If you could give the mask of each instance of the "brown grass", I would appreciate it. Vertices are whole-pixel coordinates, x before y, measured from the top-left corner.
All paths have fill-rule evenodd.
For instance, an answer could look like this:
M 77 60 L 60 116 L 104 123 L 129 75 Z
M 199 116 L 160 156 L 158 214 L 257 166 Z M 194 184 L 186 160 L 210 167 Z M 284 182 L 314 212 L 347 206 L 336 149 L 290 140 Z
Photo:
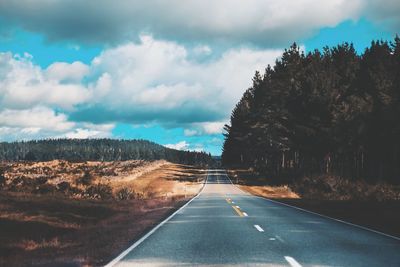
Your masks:
M 269 198 L 291 198 L 289 199 L 296 198 L 300 198 L 299 195 L 292 191 L 287 185 L 281 186 L 252 186 L 240 185 L 240 188 L 252 194 L 262 196 Z
M 206 176 L 206 171 L 204 170 L 194 169 L 189 166 L 167 163 L 161 168 L 156 169 L 146 173 L 143 175 L 131 181 L 121 180 L 113 180 L 110 184 L 116 193 L 123 188 L 127 188 L 136 194 L 137 198 L 145 199 L 152 198 L 184 197 L 196 194 L 200 189 Z
M 47 241 L 45 240 L 43 240 L 39 242 L 32 240 L 22 240 L 21 242 L 14 245 L 15 247 L 20 248 L 25 251 L 30 251 L 38 249 L 49 248 L 61 248 L 61 244 L 59 241 L 58 237 L 56 237 L 52 239 Z
M 234 170 L 228 170 L 228 174 L 233 182 L 237 184 L 243 190 L 255 195 L 262 196 L 268 198 L 276 198 L 280 199 L 284 198 L 289 199 L 294 198 L 296 199 L 301 197 L 292 190 L 288 185 L 269 185 L 266 176 L 258 175 L 251 170 L 236 169 Z
M 38 194 L 27 192 L 0 191 L 0 266 L 51 266 L 68 264 L 68 266 L 102 266 L 126 248 L 135 240 L 189 199 L 201 188 L 204 177 L 204 171 L 193 167 L 168 163 L 163 163 L 158 168 L 147 171 L 134 179 L 114 179 L 108 182 L 115 191 L 123 187 L 129 187 L 136 192 L 143 192 L 143 197 L 130 199 L 122 201 L 115 199 L 103 200 L 95 199 L 73 198 L 59 194 Z M 35 168 L 47 166 L 58 168 L 59 164 L 51 161 L 50 165 L 38 163 Z M 98 166 L 98 164 L 84 163 L 83 167 Z M 107 178 L 99 176 L 97 183 Z M 77 170 L 66 168 L 66 172 Z M 30 168 L 33 164 L 23 163 Z M 25 175 L 34 175 L 32 171 Z M 111 162 L 105 166 L 113 166 Z M 133 173 L 126 169 L 126 173 Z M 70 174 L 65 172 L 64 177 Z M 61 176 L 61 172 L 55 171 Z
M 145 174 L 162 167 L 168 163 L 162 160 L 148 162 L 150 161 L 135 160 L 107 162 L 92 162 L 88 161 L 82 162 L 70 162 L 63 160 L 54 160 L 46 162 L 0 162 L 1 169 L 5 170 L 4 175 L 6 179 L 5 189 L 9 191 L 22 192 L 28 192 L 36 194 L 43 194 L 56 193 L 63 194 L 69 197 L 78 198 L 84 198 L 91 197 L 85 191 L 92 185 L 100 184 L 109 185 L 116 181 L 132 181 Z M 85 176 L 89 176 L 89 179 L 84 180 Z

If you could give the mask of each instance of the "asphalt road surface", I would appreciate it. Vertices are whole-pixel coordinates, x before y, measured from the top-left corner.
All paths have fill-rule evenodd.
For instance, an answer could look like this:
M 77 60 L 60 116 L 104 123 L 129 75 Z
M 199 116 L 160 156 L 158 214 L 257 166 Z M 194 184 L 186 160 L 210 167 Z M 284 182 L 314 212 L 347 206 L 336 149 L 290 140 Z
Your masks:
M 223 170 L 210 170 L 207 183 L 200 195 L 164 223 L 156 230 L 138 242 L 110 264 L 116 266 L 276 266 L 400 266 L 400 240 L 386 236 L 354 226 L 323 217 L 244 193 L 231 183 Z

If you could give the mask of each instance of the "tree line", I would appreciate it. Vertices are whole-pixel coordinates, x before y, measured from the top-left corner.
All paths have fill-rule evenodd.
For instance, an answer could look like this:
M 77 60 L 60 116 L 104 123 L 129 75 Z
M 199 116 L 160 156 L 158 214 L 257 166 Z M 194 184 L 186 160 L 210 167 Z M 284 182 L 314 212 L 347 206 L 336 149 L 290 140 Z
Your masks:
M 372 41 L 371 45 L 359 56 L 351 43 L 344 43 L 333 48 L 326 47 L 321 51 L 317 50 L 307 53 L 302 52 L 296 44 L 285 50 L 273 67 L 268 65 L 263 75 L 256 71 L 253 81 L 252 87 L 247 90 L 232 112 L 230 125 L 225 125 L 225 141 L 223 147 L 222 160 L 225 165 L 234 165 L 254 168 L 273 177 L 285 177 L 290 179 L 307 175 L 334 175 L 351 179 L 365 179 L 372 182 L 380 181 L 400 183 L 400 39 L 397 35 L 393 41 Z
M 39 140 L 15 142 L 4 142 L 0 143 L 0 160 L 15 161 L 23 160 L 28 161 L 48 161 L 56 159 L 74 161 L 110 161 L 133 160 L 157 160 L 162 159 L 176 163 L 196 165 L 205 165 L 211 163 L 211 155 L 204 152 L 182 151 L 168 148 L 150 141 L 142 140 L 127 140 L 105 139 L 49 139 L 45 140 Z

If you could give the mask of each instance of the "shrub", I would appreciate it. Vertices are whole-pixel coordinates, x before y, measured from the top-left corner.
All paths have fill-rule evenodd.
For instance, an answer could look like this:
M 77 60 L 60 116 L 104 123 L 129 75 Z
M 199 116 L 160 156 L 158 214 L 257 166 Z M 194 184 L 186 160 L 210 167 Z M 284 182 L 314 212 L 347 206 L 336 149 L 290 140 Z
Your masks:
M 47 194 L 56 192 L 56 187 L 50 184 L 41 184 L 43 185 L 39 185 L 34 192 L 36 193 L 43 194 Z
M 57 185 L 57 190 L 67 196 L 71 196 L 80 197 L 84 196 L 84 192 L 80 189 L 71 185 L 69 182 L 68 182 L 65 181 L 58 184 Z
M 41 185 L 46 183 L 48 179 L 47 178 L 47 177 L 42 176 L 37 178 L 36 177 L 35 181 L 37 185 Z
M 36 190 L 37 186 L 35 179 L 31 179 L 23 176 L 18 176 L 14 178 L 9 185 L 9 189 L 12 191 L 25 192 L 31 192 Z
M 82 177 L 80 177 L 77 181 L 78 184 L 86 185 L 86 186 L 90 185 L 93 181 L 93 177 L 90 173 L 89 171 L 85 171 Z
M 65 182 L 62 182 L 58 184 L 57 185 L 58 190 L 62 192 L 66 192 L 71 190 L 71 186 L 69 182 L 63 181 Z
M 97 184 L 91 186 L 86 189 L 86 195 L 91 198 L 98 199 L 111 199 L 113 195 L 112 194 L 112 189 L 109 185 L 103 184 Z
M 134 198 L 134 193 L 132 189 L 125 187 L 121 189 L 116 193 L 116 198 L 119 200 L 128 200 Z
M 1 168 L 0 171 L 0 188 L 4 187 L 4 186 L 6 183 L 6 179 L 4 175 L 4 172 Z

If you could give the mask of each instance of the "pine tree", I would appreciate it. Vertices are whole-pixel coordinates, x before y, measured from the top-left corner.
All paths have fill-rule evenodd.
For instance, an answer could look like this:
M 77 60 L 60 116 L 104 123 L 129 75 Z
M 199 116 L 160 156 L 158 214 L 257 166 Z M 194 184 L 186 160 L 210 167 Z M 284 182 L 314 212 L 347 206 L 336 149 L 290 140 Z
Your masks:
M 333 48 L 325 47 L 322 52 L 316 50 L 305 55 L 296 44 L 284 51 L 281 58 L 276 61 L 275 66 L 267 66 L 263 76 L 258 71 L 253 78 L 253 85 L 245 93 L 232 112 L 230 124 L 225 126 L 225 138 L 222 157 L 224 164 L 233 164 L 255 168 L 276 177 L 297 177 L 308 174 L 332 174 L 354 179 L 365 178 L 373 180 L 399 181 L 400 169 L 400 143 L 399 139 L 400 133 L 400 39 L 397 35 L 393 42 L 373 41 L 361 56 L 357 54 L 352 44 L 344 43 Z

